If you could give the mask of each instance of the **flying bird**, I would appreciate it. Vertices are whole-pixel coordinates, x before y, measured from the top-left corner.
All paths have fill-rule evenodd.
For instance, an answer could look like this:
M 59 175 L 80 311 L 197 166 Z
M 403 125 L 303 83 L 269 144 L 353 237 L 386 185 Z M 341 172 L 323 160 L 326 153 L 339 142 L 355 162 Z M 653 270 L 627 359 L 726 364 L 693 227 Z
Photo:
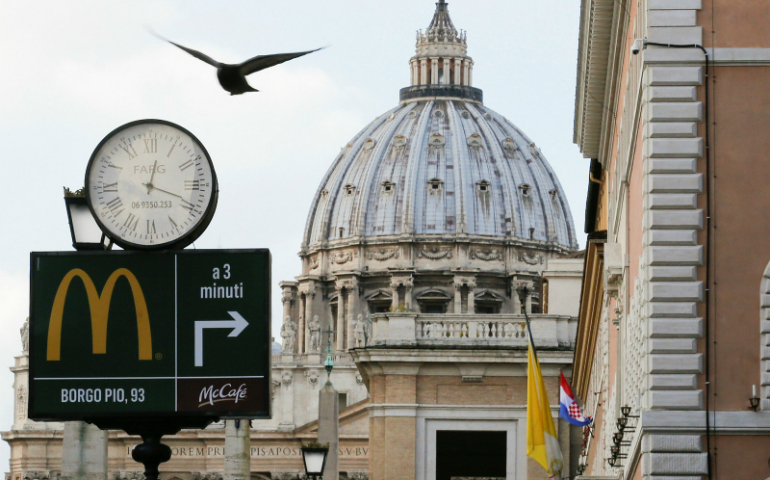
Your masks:
M 248 92 L 257 92 L 258 90 L 251 87 L 245 77 L 248 75 L 325 48 L 325 47 L 307 51 L 256 56 L 239 64 L 231 64 L 221 63 L 201 52 L 181 45 L 164 38 L 153 31 L 148 29 L 155 36 L 183 50 L 193 56 L 217 68 L 217 77 L 221 86 L 232 95 L 239 95 Z

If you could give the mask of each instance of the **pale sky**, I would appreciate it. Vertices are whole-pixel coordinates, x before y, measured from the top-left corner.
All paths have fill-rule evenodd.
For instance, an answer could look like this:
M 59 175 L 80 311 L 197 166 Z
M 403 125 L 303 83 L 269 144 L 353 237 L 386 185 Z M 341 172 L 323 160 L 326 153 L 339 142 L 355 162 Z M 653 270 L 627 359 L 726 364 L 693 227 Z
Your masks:
M 277 335 L 281 314 L 279 283 L 300 274 L 299 247 L 312 196 L 337 153 L 366 124 L 398 103 L 398 90 L 409 84 L 409 58 L 414 54 L 415 32 L 428 26 L 435 8 L 433 0 L 213 1 L 195 0 L 48 1 L 28 2 L 0 0 L 0 104 L 1 200 L 6 209 L 0 229 L 0 431 L 9 430 L 13 414 L 12 373 L 7 369 L 21 350 L 19 331 L 28 312 L 29 251 L 68 251 L 72 249 L 61 187 L 82 188 L 86 165 L 99 140 L 121 124 L 144 118 L 159 118 L 182 125 L 196 135 L 209 151 L 218 175 L 220 195 L 218 209 L 208 230 L 194 243 L 197 248 L 270 248 L 273 258 L 273 332 Z M 579 239 L 584 246 L 583 226 L 588 164 L 572 141 L 579 10 L 579 0 L 450 0 L 449 12 L 456 27 L 467 31 L 469 55 L 474 59 L 474 86 L 483 89 L 485 105 L 507 117 L 536 142 L 557 173 L 570 203 Z M 250 84 L 261 92 L 232 97 L 218 86 L 213 68 L 145 32 L 146 25 L 179 44 L 200 50 L 222 62 L 237 63 L 258 54 L 299 51 L 329 45 L 327 49 L 248 77 Z M 0 472 L 8 471 L 9 447 L 0 441 Z

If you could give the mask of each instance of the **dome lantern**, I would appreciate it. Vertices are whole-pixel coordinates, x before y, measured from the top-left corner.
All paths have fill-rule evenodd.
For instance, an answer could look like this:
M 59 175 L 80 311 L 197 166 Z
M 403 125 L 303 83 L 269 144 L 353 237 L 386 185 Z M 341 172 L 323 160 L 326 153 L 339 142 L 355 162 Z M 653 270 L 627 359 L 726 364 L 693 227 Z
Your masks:
M 436 5 L 436 11 L 425 33 L 418 29 L 416 43 L 416 53 L 410 60 L 410 87 L 401 90 L 401 102 L 410 101 L 419 98 L 442 96 L 460 98 L 482 102 L 482 91 L 472 87 L 473 60 L 467 54 L 467 37 L 464 31 L 456 29 L 449 15 L 447 2 L 440 0 Z

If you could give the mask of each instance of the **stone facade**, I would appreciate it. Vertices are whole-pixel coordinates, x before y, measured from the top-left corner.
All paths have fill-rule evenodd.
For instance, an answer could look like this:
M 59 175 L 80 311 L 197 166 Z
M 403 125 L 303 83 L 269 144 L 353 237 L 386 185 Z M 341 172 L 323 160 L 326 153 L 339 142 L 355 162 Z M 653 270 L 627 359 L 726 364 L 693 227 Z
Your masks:
M 768 230 L 758 221 L 770 202 L 770 195 L 749 193 L 746 186 L 770 173 L 764 163 L 748 160 L 738 171 L 732 168 L 739 159 L 752 159 L 767 146 L 763 136 L 770 120 L 758 104 L 768 98 L 762 87 L 770 71 L 769 38 L 756 36 L 749 27 L 757 16 L 766 16 L 766 10 L 750 2 L 711 0 L 649 0 L 622 3 L 600 0 L 584 0 L 582 6 L 575 139 L 584 155 L 591 158 L 586 230 L 589 236 L 574 372 L 574 388 L 586 401 L 587 414 L 597 417 L 593 435 L 586 435 L 580 463 L 586 478 L 662 479 L 677 478 L 765 478 L 768 466 L 744 461 L 751 450 L 770 446 L 764 411 L 768 406 L 766 337 L 769 248 L 764 240 Z M 750 405 L 751 396 L 759 404 L 756 412 Z

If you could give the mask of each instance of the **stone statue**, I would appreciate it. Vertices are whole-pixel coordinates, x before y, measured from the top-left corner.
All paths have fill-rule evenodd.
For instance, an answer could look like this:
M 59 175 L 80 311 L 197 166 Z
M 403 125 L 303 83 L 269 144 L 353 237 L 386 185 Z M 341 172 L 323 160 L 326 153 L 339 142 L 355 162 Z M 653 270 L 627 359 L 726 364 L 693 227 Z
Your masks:
M 314 315 L 311 321 L 309 322 L 308 327 L 310 335 L 309 342 L 309 352 L 315 352 L 319 351 L 320 347 L 320 333 L 321 327 L 318 315 Z
M 27 352 L 29 349 L 29 319 L 28 316 L 20 330 L 21 340 L 23 348 L 22 352 Z
M 363 315 L 359 314 L 356 321 L 354 323 L 354 331 L 355 347 L 366 347 L 366 326 L 363 319 Z
M 282 354 L 293 354 L 295 349 L 296 328 L 296 324 L 292 321 L 290 316 L 287 315 L 280 334 L 283 340 L 283 345 Z

